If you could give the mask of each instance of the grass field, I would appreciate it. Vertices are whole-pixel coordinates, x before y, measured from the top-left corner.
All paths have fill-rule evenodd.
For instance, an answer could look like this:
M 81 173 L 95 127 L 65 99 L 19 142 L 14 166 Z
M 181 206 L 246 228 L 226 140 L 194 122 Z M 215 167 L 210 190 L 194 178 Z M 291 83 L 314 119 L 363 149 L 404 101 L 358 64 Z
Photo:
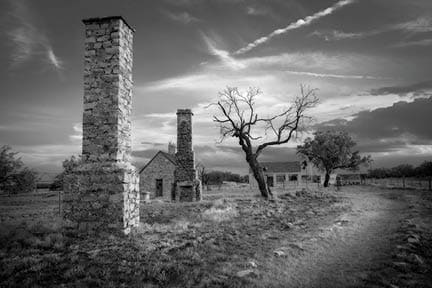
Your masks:
M 107 234 L 85 239 L 62 234 L 59 226 L 57 193 L 47 193 L 1 197 L 0 260 L 0 287 L 300 287 L 371 287 L 428 287 L 432 255 L 431 250 L 432 197 L 427 192 L 382 190 L 369 187 L 347 187 L 342 191 L 278 191 L 277 201 L 263 201 L 256 192 L 243 187 L 212 187 L 211 191 L 205 191 L 204 200 L 199 203 L 141 203 L 141 225 L 131 237 L 119 237 Z M 348 285 L 342 285 L 347 281 L 355 281 Z

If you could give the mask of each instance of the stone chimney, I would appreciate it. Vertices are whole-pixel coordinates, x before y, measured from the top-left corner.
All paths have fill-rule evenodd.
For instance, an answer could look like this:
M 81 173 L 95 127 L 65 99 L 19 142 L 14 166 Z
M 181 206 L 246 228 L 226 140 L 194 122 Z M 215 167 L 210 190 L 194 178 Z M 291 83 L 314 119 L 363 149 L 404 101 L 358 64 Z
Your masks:
M 197 201 L 201 200 L 201 189 L 199 181 L 196 174 L 194 159 L 194 153 L 192 149 L 192 118 L 193 114 L 190 109 L 177 109 L 177 149 L 176 158 L 178 162 L 178 165 L 175 171 L 176 193 L 176 200 L 181 201 Z
M 122 17 L 108 17 L 104 18 L 94 18 L 82 20 L 85 25 L 84 88 L 83 140 L 82 152 L 84 161 L 91 162 L 99 161 L 108 162 L 130 162 L 131 156 L 131 128 L 132 72 L 132 52 L 133 30 Z
M 179 176 L 178 181 L 193 181 L 196 177 L 195 167 L 194 162 L 194 154 L 192 150 L 192 118 L 193 114 L 190 109 L 177 109 L 177 154 L 176 152 L 177 159 L 183 168 Z
M 131 128 L 132 76 L 133 30 L 121 16 L 94 18 L 82 20 L 85 25 L 84 82 L 84 101 L 82 154 L 83 164 L 67 177 L 64 201 L 64 226 L 86 232 L 106 230 L 121 231 L 127 234 L 132 227 L 139 226 L 139 196 L 138 177 L 135 169 L 131 164 Z
M 168 147 L 168 152 L 169 154 L 174 155 L 176 154 L 176 147 L 175 143 L 171 142 L 169 142 Z

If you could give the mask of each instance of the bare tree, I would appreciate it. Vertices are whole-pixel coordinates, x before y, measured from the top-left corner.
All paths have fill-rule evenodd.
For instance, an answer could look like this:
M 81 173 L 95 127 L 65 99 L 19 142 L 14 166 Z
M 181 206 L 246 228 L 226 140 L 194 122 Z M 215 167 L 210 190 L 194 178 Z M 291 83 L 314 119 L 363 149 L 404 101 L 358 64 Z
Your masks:
M 256 112 L 256 98 L 263 93 L 257 88 L 249 88 L 246 93 L 242 93 L 235 87 L 227 87 L 224 91 L 219 93 L 219 102 L 211 104 L 217 106 L 222 115 L 213 117 L 214 122 L 219 124 L 221 136 L 221 142 L 227 137 L 233 137 L 238 138 L 238 142 L 246 156 L 246 160 L 249 165 L 256 180 L 262 196 L 267 199 L 272 196 L 266 184 L 262 167 L 257 159 L 265 148 L 286 143 L 296 136 L 296 133 L 301 130 L 305 119 L 310 118 L 305 115 L 305 111 L 317 105 L 318 100 L 315 94 L 316 90 L 300 85 L 301 95 L 296 97 L 293 102 L 281 112 L 271 116 L 263 117 Z M 265 133 L 260 133 L 260 131 L 265 131 Z
M 209 190 L 208 187 L 208 174 L 205 166 L 202 162 L 198 162 L 196 165 L 197 175 L 198 173 L 198 178 L 200 179 L 202 187 L 207 186 L 207 190 Z

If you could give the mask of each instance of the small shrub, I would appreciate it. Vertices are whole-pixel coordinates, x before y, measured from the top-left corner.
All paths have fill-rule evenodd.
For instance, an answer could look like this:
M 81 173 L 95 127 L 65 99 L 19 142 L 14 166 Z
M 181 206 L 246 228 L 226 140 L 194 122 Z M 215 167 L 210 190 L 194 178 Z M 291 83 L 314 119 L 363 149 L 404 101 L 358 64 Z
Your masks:
M 238 216 L 238 212 L 236 208 L 230 203 L 227 201 L 223 199 L 218 199 L 213 202 L 213 206 L 208 209 L 204 211 L 202 215 L 203 219 L 215 222 L 220 222 L 229 220 L 237 216 Z

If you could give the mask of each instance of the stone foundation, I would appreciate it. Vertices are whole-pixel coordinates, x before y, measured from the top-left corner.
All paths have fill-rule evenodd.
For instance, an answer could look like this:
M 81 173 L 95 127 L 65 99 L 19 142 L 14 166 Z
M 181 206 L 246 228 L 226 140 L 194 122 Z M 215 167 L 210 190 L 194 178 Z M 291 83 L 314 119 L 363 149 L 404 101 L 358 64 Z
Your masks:
M 69 230 L 74 230 L 80 232 L 91 233 L 104 231 L 112 233 L 121 232 L 128 234 L 132 228 L 139 225 L 139 207 L 140 203 L 139 184 L 139 178 L 134 167 L 127 165 L 115 164 L 102 165 L 86 164 L 80 166 L 71 174 L 66 177 L 64 188 L 63 211 L 64 227 Z
M 201 184 L 199 180 L 194 180 L 196 181 L 190 181 L 176 182 L 175 186 L 176 194 L 176 199 L 174 199 L 178 202 L 191 202 L 200 201 L 202 200 L 201 189 Z

